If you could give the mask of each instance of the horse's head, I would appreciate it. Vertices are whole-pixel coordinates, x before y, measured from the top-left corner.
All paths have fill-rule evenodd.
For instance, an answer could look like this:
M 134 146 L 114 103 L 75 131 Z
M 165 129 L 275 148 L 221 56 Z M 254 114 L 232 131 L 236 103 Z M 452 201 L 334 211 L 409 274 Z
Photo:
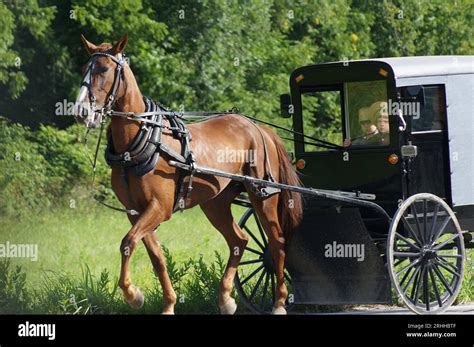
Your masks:
M 99 127 L 107 112 L 111 110 L 116 100 L 120 99 L 125 94 L 124 81 L 124 70 L 127 64 L 124 59 L 124 51 L 128 41 L 128 37 L 126 33 L 116 44 L 112 45 L 107 43 L 103 43 L 97 46 L 90 42 L 81 34 L 82 41 L 86 50 L 90 56 L 88 63 L 84 66 L 84 75 L 79 94 L 75 102 L 74 113 L 77 121 L 85 125 L 89 128 L 95 128 Z

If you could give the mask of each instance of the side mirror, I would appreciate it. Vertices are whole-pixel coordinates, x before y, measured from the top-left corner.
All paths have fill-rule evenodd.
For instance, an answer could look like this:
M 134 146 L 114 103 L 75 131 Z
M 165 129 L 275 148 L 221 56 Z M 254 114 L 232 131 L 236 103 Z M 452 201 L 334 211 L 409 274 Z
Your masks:
M 280 95 L 280 113 L 281 117 L 285 118 L 289 118 L 293 116 L 294 112 L 294 107 L 291 101 L 291 97 L 290 94 L 284 94 Z

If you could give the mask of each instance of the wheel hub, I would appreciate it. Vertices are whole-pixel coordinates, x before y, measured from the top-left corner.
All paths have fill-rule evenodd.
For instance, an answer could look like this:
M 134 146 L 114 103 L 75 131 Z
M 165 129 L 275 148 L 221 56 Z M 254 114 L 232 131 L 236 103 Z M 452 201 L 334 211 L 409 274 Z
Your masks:
M 434 251 L 430 246 L 424 246 L 422 249 L 422 256 L 423 260 L 428 261 L 437 257 L 437 253 L 435 249 Z

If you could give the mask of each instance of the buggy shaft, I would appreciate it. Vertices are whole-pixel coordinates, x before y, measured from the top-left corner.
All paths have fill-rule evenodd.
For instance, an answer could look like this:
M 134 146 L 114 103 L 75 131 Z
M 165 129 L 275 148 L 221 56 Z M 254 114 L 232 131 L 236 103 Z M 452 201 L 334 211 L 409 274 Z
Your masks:
M 204 167 L 197 165 L 189 165 L 172 160 L 169 160 L 169 165 L 191 172 L 207 175 L 216 176 L 226 178 L 243 183 L 247 183 L 259 185 L 266 187 L 276 188 L 319 197 L 348 203 L 354 205 L 371 209 L 381 215 L 389 221 L 391 221 L 390 217 L 384 209 L 376 203 L 370 201 L 366 201 L 363 199 L 372 199 L 375 197 L 370 194 L 361 194 L 358 198 L 356 193 L 345 192 L 325 190 L 320 190 L 312 188 L 303 187 L 268 181 L 245 175 L 234 174 L 211 168 Z M 349 197 L 348 194 L 354 194 L 355 197 Z

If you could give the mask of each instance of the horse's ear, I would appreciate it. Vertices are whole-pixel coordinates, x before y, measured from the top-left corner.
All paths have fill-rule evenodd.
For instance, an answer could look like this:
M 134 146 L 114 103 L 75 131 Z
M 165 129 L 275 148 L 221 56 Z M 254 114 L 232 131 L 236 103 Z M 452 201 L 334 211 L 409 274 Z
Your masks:
M 114 55 L 118 54 L 119 53 L 123 53 L 127 45 L 128 41 L 128 34 L 126 34 L 113 46 L 112 50 Z
M 85 48 L 88 53 L 91 54 L 97 50 L 97 46 L 90 42 L 81 34 L 81 41 L 82 41 Z

